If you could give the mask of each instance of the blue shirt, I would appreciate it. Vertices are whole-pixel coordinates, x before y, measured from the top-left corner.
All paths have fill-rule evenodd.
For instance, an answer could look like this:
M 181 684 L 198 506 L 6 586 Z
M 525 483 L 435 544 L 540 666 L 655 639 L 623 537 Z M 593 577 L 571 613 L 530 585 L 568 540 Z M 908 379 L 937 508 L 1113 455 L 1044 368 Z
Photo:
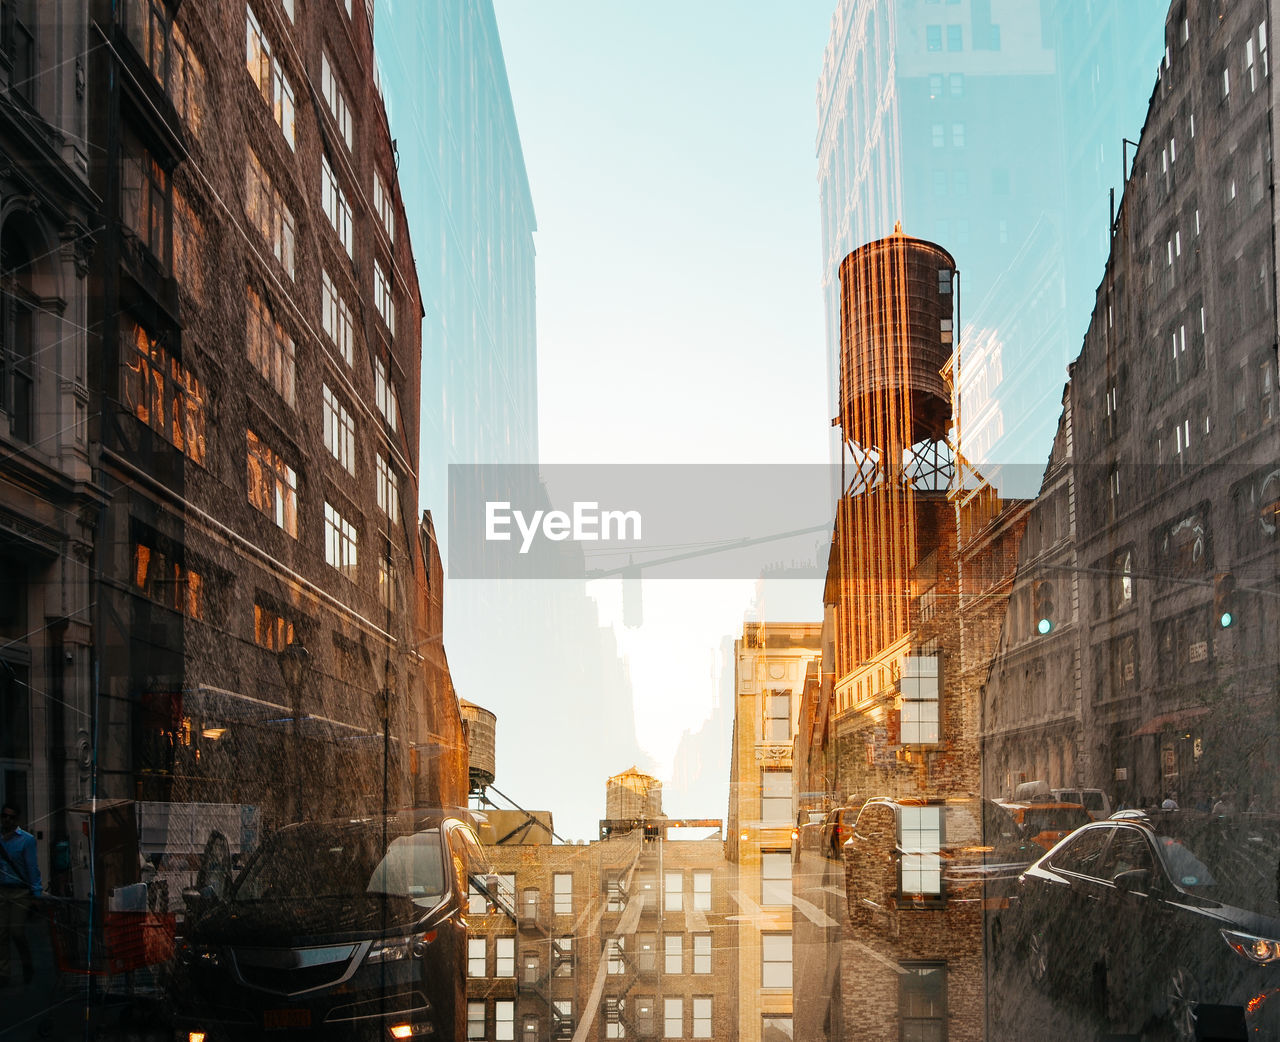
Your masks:
M 0 858 L 0 885 L 7 886 L 24 885 L 29 887 L 33 896 L 39 897 L 42 889 L 34 836 L 19 827 L 9 836 L 0 835 L 0 839 L 10 859 Z M 15 874 L 14 865 L 19 869 L 20 874 Z

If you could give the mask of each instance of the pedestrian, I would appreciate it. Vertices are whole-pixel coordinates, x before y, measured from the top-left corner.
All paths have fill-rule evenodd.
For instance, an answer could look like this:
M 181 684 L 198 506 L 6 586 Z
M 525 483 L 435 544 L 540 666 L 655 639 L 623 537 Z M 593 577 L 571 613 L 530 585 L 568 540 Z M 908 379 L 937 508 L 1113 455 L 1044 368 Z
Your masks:
M 20 812 L 15 803 L 6 802 L 0 809 L 0 987 L 8 986 L 10 970 L 10 942 L 17 948 L 22 967 L 24 983 L 31 984 L 34 974 L 31 952 L 26 935 L 27 920 L 34 900 L 40 897 L 42 887 L 34 837 L 18 826 Z
M 1163 801 L 1161 805 L 1161 809 L 1166 810 L 1178 810 L 1178 805 L 1173 793 L 1168 793 Z

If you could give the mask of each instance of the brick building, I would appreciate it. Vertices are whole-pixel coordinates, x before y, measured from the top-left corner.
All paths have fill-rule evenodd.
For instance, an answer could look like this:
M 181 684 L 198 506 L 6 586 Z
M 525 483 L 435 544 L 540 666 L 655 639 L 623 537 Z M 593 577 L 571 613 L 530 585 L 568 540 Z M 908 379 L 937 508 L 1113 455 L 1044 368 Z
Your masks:
M 468 1039 L 518 1039 L 522 1042 L 575 1038 L 735 1038 L 737 1018 L 737 905 L 731 897 L 733 875 L 720 838 L 687 840 L 669 834 L 674 822 L 659 818 L 626 823 L 602 823 L 603 839 L 581 844 L 554 843 L 546 828 L 506 829 L 511 841 L 489 847 L 506 907 L 494 908 L 476 893 L 469 917 Z
M 735 645 L 734 718 L 730 783 L 728 855 L 734 866 L 734 898 L 742 909 L 735 971 L 741 992 L 736 1037 L 743 1042 L 794 1036 L 793 973 L 794 954 L 791 831 L 798 815 L 791 761 L 801 699 L 810 666 L 819 659 L 821 627 L 818 623 L 750 622 Z
M 1060 436 L 1035 510 L 1045 515 L 1043 546 L 1024 545 L 1019 566 L 1019 587 L 987 692 L 989 784 L 997 790 L 1022 776 L 1107 789 L 1114 803 L 1145 804 L 1173 793 L 1183 806 L 1208 805 L 1226 793 L 1236 805 L 1274 808 L 1280 795 L 1272 778 L 1280 656 L 1276 645 L 1280 431 L 1276 370 L 1276 218 L 1269 142 L 1274 136 L 1277 91 L 1269 69 L 1271 4 L 1174 2 L 1165 23 L 1165 51 L 1117 216 L 1095 306 L 1064 402 Z M 1052 581 L 1057 614 L 1047 636 L 1040 635 L 1031 603 L 1036 582 Z

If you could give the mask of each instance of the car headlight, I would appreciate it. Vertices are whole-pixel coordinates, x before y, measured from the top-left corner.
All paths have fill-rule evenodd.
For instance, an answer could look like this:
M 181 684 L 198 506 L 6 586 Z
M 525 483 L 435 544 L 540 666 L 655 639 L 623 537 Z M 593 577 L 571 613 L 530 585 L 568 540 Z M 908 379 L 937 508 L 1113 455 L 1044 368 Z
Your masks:
M 1264 965 L 1280 960 L 1280 940 L 1234 931 L 1222 930 L 1221 934 L 1228 945 L 1239 954 L 1257 964 Z
M 385 940 L 374 944 L 366 957 L 366 963 L 378 963 L 393 962 L 423 956 L 428 945 L 436 939 L 437 931 L 432 930 L 421 934 L 416 934 Z
M 213 946 L 186 942 L 181 942 L 178 954 L 182 962 L 189 966 L 199 965 L 209 967 L 216 967 L 221 963 L 217 949 Z

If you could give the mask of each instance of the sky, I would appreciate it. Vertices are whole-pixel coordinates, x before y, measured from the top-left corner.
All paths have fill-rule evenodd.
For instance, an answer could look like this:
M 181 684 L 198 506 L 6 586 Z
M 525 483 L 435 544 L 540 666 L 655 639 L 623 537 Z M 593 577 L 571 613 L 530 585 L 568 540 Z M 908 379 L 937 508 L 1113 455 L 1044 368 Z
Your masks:
M 591 2 L 496 0 L 496 13 L 537 219 L 537 304 L 541 457 L 543 463 L 826 462 L 828 429 L 815 148 L 815 91 L 835 3 L 746 4 L 721 2 L 628 4 Z M 639 741 L 665 774 L 684 730 L 697 729 L 710 714 L 720 684 L 721 641 L 740 632 L 756 586 L 750 581 L 651 579 L 644 582 L 644 625 L 631 631 L 622 626 L 619 580 L 591 583 L 604 622 L 615 626 L 633 685 Z M 809 618 L 821 618 L 820 590 L 815 582 Z M 682 812 L 679 793 L 667 789 L 668 813 Z M 724 801 L 687 813 L 723 813 Z M 588 782 L 594 818 L 598 785 Z

